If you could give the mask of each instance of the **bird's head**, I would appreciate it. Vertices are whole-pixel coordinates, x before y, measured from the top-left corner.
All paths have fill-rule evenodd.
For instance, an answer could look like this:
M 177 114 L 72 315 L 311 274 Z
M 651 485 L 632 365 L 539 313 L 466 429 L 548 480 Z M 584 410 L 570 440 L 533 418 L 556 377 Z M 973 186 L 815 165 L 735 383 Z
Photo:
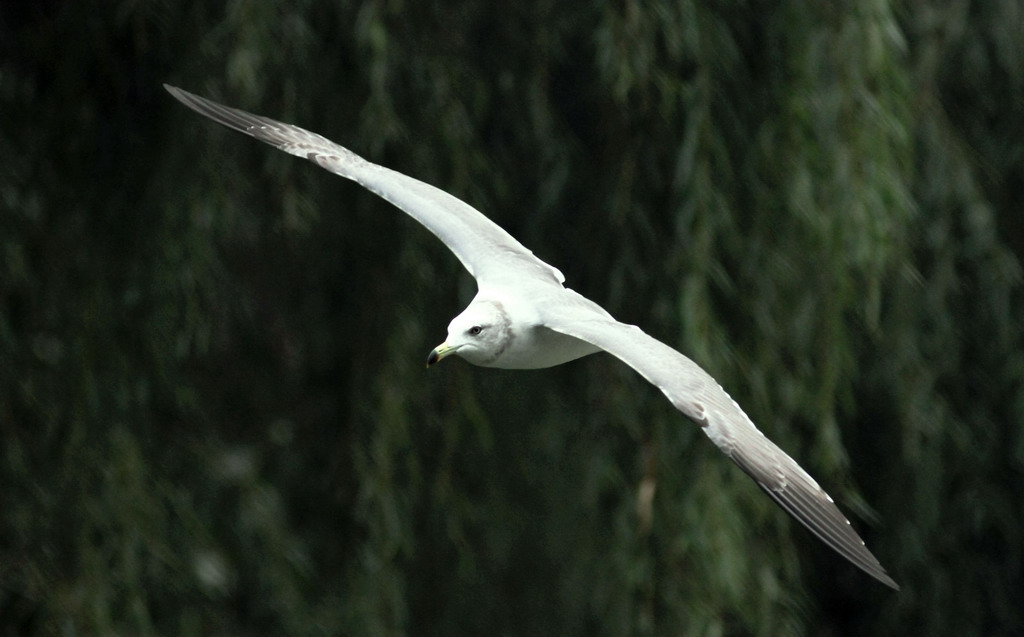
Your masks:
M 456 354 L 473 364 L 483 366 L 493 366 L 507 348 L 513 336 L 509 318 L 501 304 L 495 301 L 484 300 L 471 303 L 464 311 L 453 319 L 449 325 L 447 339 L 428 354 L 427 365 L 429 367 L 452 354 Z

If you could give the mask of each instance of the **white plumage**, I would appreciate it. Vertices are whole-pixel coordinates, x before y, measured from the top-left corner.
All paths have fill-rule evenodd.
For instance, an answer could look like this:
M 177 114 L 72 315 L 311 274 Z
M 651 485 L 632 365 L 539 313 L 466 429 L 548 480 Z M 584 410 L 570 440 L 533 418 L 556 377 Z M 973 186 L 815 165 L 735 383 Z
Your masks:
M 443 241 L 478 282 L 478 294 L 464 311 L 450 323 L 447 341 L 431 352 L 428 366 L 453 353 L 481 366 L 519 369 L 549 367 L 602 350 L 613 354 L 657 387 L 679 411 L 701 426 L 711 441 L 756 481 L 758 485 L 782 507 L 837 552 L 875 578 L 894 589 L 899 589 L 830 498 L 794 460 L 763 435 L 739 406 L 710 375 L 690 359 L 632 325 L 621 324 L 597 304 L 562 285 L 565 279 L 559 270 L 541 261 L 507 232 L 472 207 L 440 189 L 368 161 L 324 137 L 304 129 L 219 104 L 174 87 L 164 85 L 173 96 L 198 113 L 354 181 L 403 210 Z

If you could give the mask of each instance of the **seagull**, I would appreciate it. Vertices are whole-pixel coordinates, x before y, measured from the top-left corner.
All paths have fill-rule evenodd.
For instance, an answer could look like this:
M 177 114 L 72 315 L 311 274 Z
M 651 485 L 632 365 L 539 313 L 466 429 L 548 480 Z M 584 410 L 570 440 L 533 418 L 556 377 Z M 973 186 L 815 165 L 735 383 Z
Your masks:
M 692 360 L 633 325 L 621 323 L 597 303 L 564 286 L 563 273 L 538 258 L 511 235 L 473 207 L 436 187 L 369 161 L 318 134 L 294 126 L 223 105 L 166 84 L 165 89 L 184 105 L 220 124 L 246 134 L 294 156 L 304 158 L 337 175 L 353 181 L 401 209 L 441 240 L 476 280 L 479 291 L 466 308 L 449 323 L 446 340 L 428 354 L 429 367 L 454 354 L 477 366 L 510 369 L 538 369 L 558 365 L 601 351 L 611 353 L 660 390 L 678 411 L 700 426 L 709 439 L 782 508 L 843 557 L 885 585 L 900 590 L 826 492 L 793 459 L 767 438 L 714 378 Z

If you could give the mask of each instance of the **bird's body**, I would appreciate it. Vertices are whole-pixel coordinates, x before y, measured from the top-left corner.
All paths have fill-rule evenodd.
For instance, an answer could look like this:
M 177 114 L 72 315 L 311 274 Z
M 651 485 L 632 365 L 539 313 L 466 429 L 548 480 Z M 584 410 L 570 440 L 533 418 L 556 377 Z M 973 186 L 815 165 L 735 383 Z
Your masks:
M 508 369 L 540 369 L 559 365 L 602 350 L 590 342 L 553 330 L 546 326 L 535 302 L 547 298 L 573 298 L 581 304 L 589 304 L 604 313 L 604 310 L 584 297 L 555 283 L 540 282 L 527 291 L 513 291 L 499 286 L 481 290 L 465 310 L 450 323 L 448 345 L 456 345 L 460 336 L 478 325 L 482 332 L 469 340 L 486 339 L 487 348 L 458 346 L 459 356 L 478 366 Z
M 618 322 L 598 304 L 563 286 L 563 273 L 537 258 L 513 237 L 474 208 L 443 191 L 405 175 L 367 161 L 330 140 L 301 128 L 230 108 L 173 87 L 165 87 L 178 100 L 203 115 L 356 182 L 402 209 L 443 241 L 477 280 L 479 292 L 467 308 L 450 322 L 447 340 L 430 353 L 428 366 L 454 353 L 477 366 L 517 369 L 547 368 L 600 351 L 610 352 L 656 386 L 678 410 L 702 427 L 709 439 L 758 483 L 779 505 L 840 554 L 886 585 L 899 589 L 829 497 L 797 463 L 761 433 L 740 407 L 709 374 L 687 357 L 643 332 L 640 328 Z

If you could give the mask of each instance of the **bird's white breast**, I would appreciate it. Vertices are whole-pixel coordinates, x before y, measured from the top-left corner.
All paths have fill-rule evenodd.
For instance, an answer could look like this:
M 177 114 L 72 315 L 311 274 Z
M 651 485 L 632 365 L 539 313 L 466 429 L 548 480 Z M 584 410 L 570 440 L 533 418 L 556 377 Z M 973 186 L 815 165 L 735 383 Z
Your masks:
M 536 325 L 525 327 L 520 324 L 513 334 L 511 342 L 498 358 L 485 366 L 506 369 L 535 369 L 551 367 L 600 351 L 597 347 L 587 342 L 554 331 L 542 326 Z

